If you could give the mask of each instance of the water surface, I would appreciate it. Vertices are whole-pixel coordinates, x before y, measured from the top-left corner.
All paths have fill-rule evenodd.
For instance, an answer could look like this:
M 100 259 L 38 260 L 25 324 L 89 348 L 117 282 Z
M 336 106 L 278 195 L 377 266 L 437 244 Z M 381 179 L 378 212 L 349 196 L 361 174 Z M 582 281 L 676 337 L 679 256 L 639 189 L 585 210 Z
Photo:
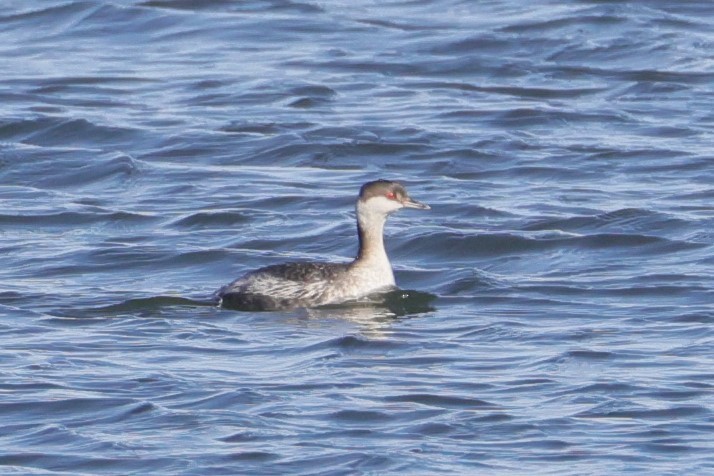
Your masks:
M 50 0 L 32 3 L 10 0 L 0 14 L 0 251 L 0 472 L 11 474 L 625 474 L 708 474 L 713 472 L 713 261 L 714 11 L 707 1 L 466 2 L 454 0 L 362 2 L 125 0 Z M 246 314 L 216 307 L 208 301 L 214 291 L 248 269 L 289 260 L 348 261 L 356 249 L 353 203 L 360 184 L 378 177 L 404 181 L 413 196 L 433 206 L 430 212 L 403 211 L 389 220 L 386 243 L 402 290 L 387 306 L 362 306 Z

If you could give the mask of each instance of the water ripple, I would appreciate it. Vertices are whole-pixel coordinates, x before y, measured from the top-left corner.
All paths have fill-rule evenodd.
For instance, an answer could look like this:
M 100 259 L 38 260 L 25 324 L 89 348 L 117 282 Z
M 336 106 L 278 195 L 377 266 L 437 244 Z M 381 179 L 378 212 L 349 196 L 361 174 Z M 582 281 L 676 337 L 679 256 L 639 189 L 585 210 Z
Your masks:
M 708 2 L 466 2 L 455 0 L 372 2 L 125 0 L 48 0 L 41 5 L 9 0 L 0 14 L 3 66 L 0 90 L 0 245 L 3 258 L 0 283 L 0 464 L 5 472 L 21 474 L 464 474 L 477 472 L 506 474 L 705 474 L 711 470 L 713 228 L 711 6 Z M 378 178 L 403 180 L 414 197 L 432 205 L 428 213 L 396 212 L 387 223 L 385 241 L 400 289 L 343 305 L 287 312 L 250 313 L 218 307 L 211 296 L 218 287 L 249 270 L 281 261 L 312 260 L 346 262 L 355 255 L 354 203 L 360 184 Z

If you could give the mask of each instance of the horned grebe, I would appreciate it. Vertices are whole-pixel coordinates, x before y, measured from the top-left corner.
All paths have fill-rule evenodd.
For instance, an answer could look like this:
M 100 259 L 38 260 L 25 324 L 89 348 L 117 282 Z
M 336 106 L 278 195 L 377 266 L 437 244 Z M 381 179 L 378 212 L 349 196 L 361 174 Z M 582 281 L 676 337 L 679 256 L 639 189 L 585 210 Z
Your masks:
M 275 310 L 317 306 L 339 303 L 360 298 L 376 292 L 396 287 L 391 265 L 384 246 L 383 235 L 384 225 L 388 215 L 402 208 L 431 209 L 428 205 L 421 203 L 410 198 L 405 188 L 399 183 L 380 179 L 366 183 L 361 187 L 356 207 L 359 249 L 356 259 L 349 263 L 290 263 L 268 266 L 248 273 L 217 291 L 216 296 L 224 306 L 246 310 Z

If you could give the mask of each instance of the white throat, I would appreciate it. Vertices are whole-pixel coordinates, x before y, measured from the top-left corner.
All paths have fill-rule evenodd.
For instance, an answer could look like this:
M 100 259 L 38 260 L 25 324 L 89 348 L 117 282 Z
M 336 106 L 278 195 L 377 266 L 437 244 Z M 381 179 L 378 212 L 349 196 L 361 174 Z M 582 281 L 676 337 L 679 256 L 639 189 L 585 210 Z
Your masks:
M 389 204 L 389 208 L 383 207 L 381 203 L 373 201 L 388 200 L 380 198 L 371 198 L 369 203 L 358 201 L 356 207 L 360 249 L 354 264 L 361 268 L 368 269 L 370 274 L 374 275 L 376 280 L 381 281 L 383 285 L 395 285 L 391 264 L 384 245 L 384 227 L 388 214 L 396 209 Z

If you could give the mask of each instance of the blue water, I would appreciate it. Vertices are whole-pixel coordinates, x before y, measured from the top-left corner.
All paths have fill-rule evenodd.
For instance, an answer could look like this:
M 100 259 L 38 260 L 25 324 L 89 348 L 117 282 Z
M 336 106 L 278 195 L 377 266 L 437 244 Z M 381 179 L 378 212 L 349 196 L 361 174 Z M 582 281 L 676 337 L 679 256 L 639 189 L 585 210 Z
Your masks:
M 185 0 L 5 0 L 0 21 L 0 473 L 49 475 L 390 474 L 714 474 L 714 112 L 714 9 L 709 1 L 522 1 L 405 0 L 393 1 Z M 361 183 L 381 177 L 405 182 L 414 197 L 433 206 L 430 212 L 404 211 L 389 219 L 386 240 L 401 292 L 381 305 L 265 313 L 240 312 L 214 307 L 208 299 L 215 290 L 251 268 L 291 260 L 348 261 L 356 250 L 353 204 Z

